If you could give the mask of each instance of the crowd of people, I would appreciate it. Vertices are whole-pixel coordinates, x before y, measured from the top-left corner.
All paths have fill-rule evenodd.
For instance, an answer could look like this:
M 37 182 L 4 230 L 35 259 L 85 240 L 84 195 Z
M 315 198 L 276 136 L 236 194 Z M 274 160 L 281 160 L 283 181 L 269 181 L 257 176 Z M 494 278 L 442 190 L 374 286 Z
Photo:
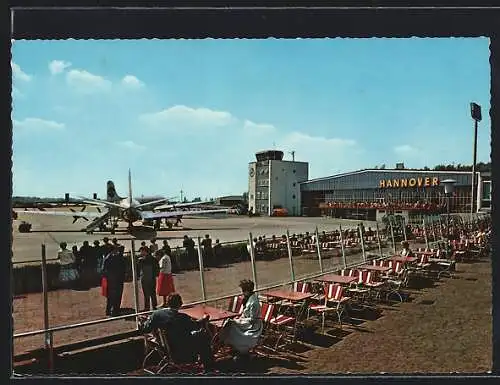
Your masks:
M 95 240 L 92 247 L 86 240 L 80 248 L 75 244 L 70 250 L 66 242 L 61 242 L 57 258 L 60 267 L 59 274 L 59 283 L 62 288 L 89 288 L 99 283 L 95 281 L 100 278 L 101 292 L 107 298 L 106 315 L 112 316 L 119 314 L 127 268 L 127 260 L 125 256 L 125 248 L 115 237 L 110 241 L 109 237 L 104 237 L 102 242 Z M 144 311 L 157 308 L 157 295 L 163 298 L 162 306 L 166 306 L 167 296 L 175 290 L 172 273 L 174 268 L 179 268 L 173 264 L 177 261 L 173 257 L 171 248 L 167 240 L 163 240 L 161 249 L 153 237 L 148 245 L 143 241 L 138 251 L 137 270 L 143 292 L 144 302 Z M 214 246 L 208 233 L 201 243 L 202 258 L 204 266 L 217 266 L 222 250 L 222 246 L 217 238 Z M 184 257 L 190 267 L 197 268 L 199 264 L 198 253 L 193 239 L 185 235 L 183 241 Z
M 371 201 L 359 202 L 352 201 L 354 202 L 327 202 L 321 208 L 336 209 L 368 209 L 391 210 L 414 210 L 438 212 L 445 210 L 446 205 L 426 201 L 408 202 L 375 202 Z

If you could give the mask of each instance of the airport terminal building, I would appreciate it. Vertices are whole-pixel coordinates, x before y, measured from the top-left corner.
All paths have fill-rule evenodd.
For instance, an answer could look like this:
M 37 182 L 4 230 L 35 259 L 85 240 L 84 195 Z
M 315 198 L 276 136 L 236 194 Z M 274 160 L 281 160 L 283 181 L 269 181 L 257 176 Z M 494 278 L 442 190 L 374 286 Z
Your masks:
M 366 169 L 307 181 L 300 183 L 302 214 L 308 216 L 326 215 L 334 217 L 367 219 L 372 220 L 378 219 L 388 213 L 400 214 L 408 218 L 414 215 L 426 212 L 446 212 L 447 199 L 441 181 L 448 179 L 452 179 L 456 181 L 454 193 L 450 200 L 450 212 L 470 212 L 472 179 L 472 173 L 465 171 L 434 171 L 400 169 Z M 491 197 L 491 180 L 489 175 L 477 172 L 476 210 L 490 207 Z

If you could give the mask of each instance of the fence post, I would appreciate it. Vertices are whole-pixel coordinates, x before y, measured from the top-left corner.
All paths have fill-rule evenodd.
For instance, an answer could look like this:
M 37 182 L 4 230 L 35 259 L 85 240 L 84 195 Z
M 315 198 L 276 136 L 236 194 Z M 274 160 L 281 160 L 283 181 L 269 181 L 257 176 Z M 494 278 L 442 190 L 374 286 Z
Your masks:
M 432 227 L 433 241 L 436 242 L 437 236 L 436 237 L 435 224 L 435 218 L 432 218 Z
M 200 280 L 202 295 L 202 300 L 205 301 L 206 299 L 206 292 L 204 278 L 204 268 L 202 251 L 201 246 L 201 241 L 199 235 L 197 238 L 197 247 L 199 263 Z
M 291 279 L 294 283 L 295 279 L 295 275 L 293 263 L 292 258 L 292 250 L 289 235 L 289 231 L 287 228 L 286 234 L 287 248 L 288 252 L 290 269 Z
M 131 250 L 130 254 L 132 274 L 133 290 L 134 303 L 135 313 L 139 313 L 138 282 L 136 258 L 135 253 L 135 243 L 134 239 L 131 239 Z M 140 329 L 139 328 L 139 318 L 136 314 L 135 320 L 136 318 L 136 330 Z
M 389 221 L 391 234 L 393 250 L 394 254 L 396 254 L 397 253 L 395 241 L 394 236 L 393 226 L 392 222 L 392 218 L 393 217 L 389 216 Z
M 342 228 L 340 224 L 339 225 L 340 234 L 341 246 L 342 259 L 343 261 L 344 269 L 347 268 L 346 258 L 344 244 Z
M 379 253 L 381 258 L 383 257 L 381 243 L 379 229 L 378 221 L 376 224 L 377 244 L 378 242 Z
M 423 224 L 424 238 L 425 239 L 426 249 L 430 248 L 429 247 L 428 239 L 427 234 L 427 230 L 425 221 L 425 217 L 424 216 L 422 220 Z
M 320 247 L 319 234 L 318 228 L 317 225 L 315 229 L 316 245 L 318 257 L 318 260 L 319 264 L 320 272 L 324 272 L 322 260 L 321 249 Z
M 255 252 L 253 242 L 253 237 L 251 231 L 249 234 L 249 246 L 250 256 L 252 271 L 252 275 L 254 283 L 255 289 L 258 289 L 257 275 L 256 268 Z
M 362 226 L 360 225 L 358 225 L 358 230 L 360 238 L 361 245 L 362 251 L 363 260 L 365 263 L 367 259 L 366 257 L 364 241 L 363 236 L 364 235 L 362 230 Z
M 44 322 L 45 337 L 44 346 L 48 353 L 48 366 L 49 372 L 53 373 L 54 365 L 53 342 L 53 332 L 47 331 L 49 328 L 49 320 L 48 297 L 48 286 L 47 275 L 46 252 L 46 245 L 42 243 L 41 248 L 41 260 L 42 284 L 43 300 Z

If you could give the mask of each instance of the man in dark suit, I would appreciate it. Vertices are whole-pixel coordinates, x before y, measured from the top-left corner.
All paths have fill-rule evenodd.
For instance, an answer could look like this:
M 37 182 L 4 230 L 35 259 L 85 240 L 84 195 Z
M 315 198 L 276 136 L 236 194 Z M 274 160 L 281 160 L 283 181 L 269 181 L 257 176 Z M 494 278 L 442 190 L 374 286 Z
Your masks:
M 107 280 L 107 296 L 106 315 L 116 316 L 119 315 L 120 310 L 125 277 L 125 258 L 120 253 L 119 247 L 115 246 L 109 255 L 104 259 L 103 274 Z
M 167 333 L 167 337 L 173 360 L 179 363 L 190 363 L 196 361 L 197 356 L 199 356 L 204 367 L 205 371 L 212 370 L 214 362 L 213 355 L 210 343 L 210 338 L 207 332 L 206 328 L 209 317 L 207 314 L 200 320 L 195 321 L 185 314 L 178 311 L 183 303 L 180 295 L 176 293 L 171 293 L 167 299 L 167 307 L 153 312 L 145 322 L 141 325 L 140 330 L 144 333 L 148 333 L 155 329 L 164 329 Z

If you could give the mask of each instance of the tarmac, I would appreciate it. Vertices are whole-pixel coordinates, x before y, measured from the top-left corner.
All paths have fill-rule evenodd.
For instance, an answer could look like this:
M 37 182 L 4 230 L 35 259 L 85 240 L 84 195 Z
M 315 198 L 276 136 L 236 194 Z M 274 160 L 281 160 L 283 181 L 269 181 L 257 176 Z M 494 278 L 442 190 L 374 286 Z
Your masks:
M 76 244 L 79 248 L 86 239 L 91 243 L 95 240 L 101 240 L 106 236 L 111 239 L 115 237 L 125 246 L 126 250 L 130 250 L 130 244 L 127 240 L 136 239 L 136 250 L 142 240 L 148 240 L 154 237 L 158 239 L 168 239 L 171 247 L 181 246 L 183 236 L 188 235 L 196 241 L 197 237 L 203 238 L 208 233 L 214 243 L 217 238 L 222 243 L 248 240 L 251 232 L 253 237 L 264 236 L 271 238 L 273 234 L 279 237 L 287 232 L 287 228 L 290 234 L 297 233 L 314 232 L 317 226 L 319 232 L 337 230 L 341 224 L 343 229 L 355 227 L 362 221 L 357 220 L 348 220 L 320 217 L 253 217 L 232 215 L 196 217 L 183 217 L 181 226 L 156 232 L 149 228 L 145 231 L 139 230 L 132 235 L 128 234 L 125 230 L 125 223 L 120 223 L 121 227 L 113 235 L 108 232 L 96 232 L 89 234 L 81 230 L 89 223 L 80 218 L 74 225 L 72 217 L 30 214 L 30 211 L 17 210 L 19 219 L 13 222 L 13 264 L 41 261 L 41 245 L 45 243 L 47 259 L 55 258 L 61 242 L 66 242 L 69 248 Z M 18 226 L 23 220 L 32 224 L 32 229 L 30 233 L 19 233 Z M 363 221 L 366 228 L 370 226 L 375 230 L 376 222 Z M 68 211 L 70 207 L 63 207 L 50 210 Z M 93 207 L 85 210 L 92 211 Z M 78 212 L 82 208 L 75 208 Z

